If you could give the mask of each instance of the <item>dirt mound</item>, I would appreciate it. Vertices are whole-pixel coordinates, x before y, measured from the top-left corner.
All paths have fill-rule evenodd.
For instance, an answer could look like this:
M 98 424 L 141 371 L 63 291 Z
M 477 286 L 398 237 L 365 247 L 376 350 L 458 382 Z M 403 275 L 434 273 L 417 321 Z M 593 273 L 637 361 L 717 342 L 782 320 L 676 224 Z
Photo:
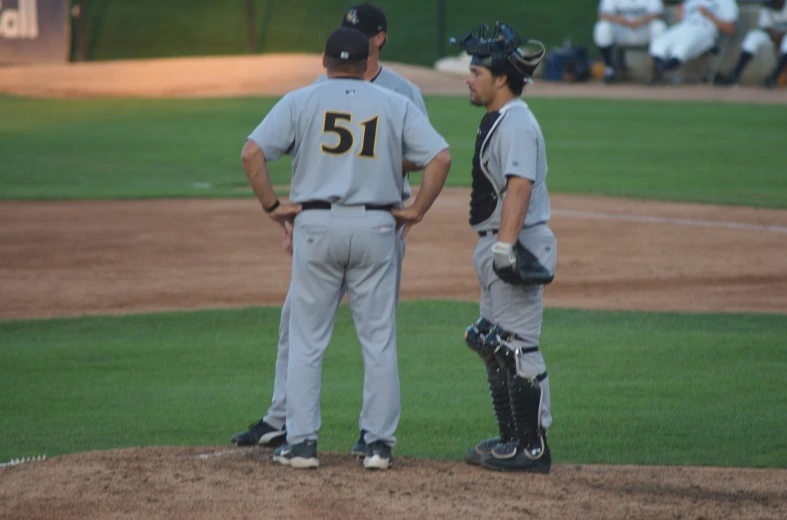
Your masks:
M 7 67 L 0 70 L 0 93 L 37 97 L 64 98 L 105 97 L 178 98 L 248 96 L 279 96 L 289 91 L 312 83 L 315 78 L 324 72 L 319 55 L 303 54 L 266 54 L 250 56 L 176 58 Z M 528 88 L 527 96 L 650 99 L 674 100 L 679 99 L 771 103 L 787 103 L 787 92 L 776 90 L 766 90 L 750 87 L 735 89 L 712 88 L 701 85 L 673 86 L 650 88 L 634 84 L 605 86 L 595 82 L 575 85 L 537 81 Z M 461 76 L 436 71 L 430 68 L 394 63 L 389 63 L 390 67 L 417 84 L 425 94 L 450 95 L 467 95 L 467 89 Z
M 223 447 L 189 448 L 153 447 L 77 454 L 0 469 L 0 519 L 24 520 L 50 518 L 61 520 L 93 518 L 214 520 L 220 518 L 245 519 L 273 518 L 292 519 L 314 518 L 344 520 L 349 518 L 446 519 L 468 518 L 515 519 L 532 516 L 543 520 L 581 518 L 586 519 L 687 518 L 784 519 L 787 515 L 784 491 L 787 487 L 787 470 L 727 469 L 715 468 L 555 465 L 549 475 L 506 475 L 456 462 L 397 458 L 393 469 L 378 474 L 365 471 L 350 455 L 321 454 L 319 470 L 295 470 L 270 462 L 270 448 L 230 449 Z

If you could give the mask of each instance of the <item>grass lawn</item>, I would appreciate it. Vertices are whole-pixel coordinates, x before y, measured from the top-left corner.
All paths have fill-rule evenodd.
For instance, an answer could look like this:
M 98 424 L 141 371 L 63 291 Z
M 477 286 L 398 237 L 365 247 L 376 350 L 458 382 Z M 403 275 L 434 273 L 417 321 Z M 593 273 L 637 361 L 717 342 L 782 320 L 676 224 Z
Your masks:
M 238 158 L 245 138 L 264 116 L 276 99 L 168 100 L 40 100 L 0 96 L 0 161 L 0 199 L 62 199 L 251 196 Z M 780 150 L 787 107 L 723 103 L 665 102 L 541 98 L 528 101 L 539 119 L 546 137 L 550 172 L 548 180 L 550 191 L 671 200 L 787 208 L 787 178 Z M 448 183 L 453 186 L 469 186 L 475 131 L 483 111 L 469 105 L 463 97 L 427 97 L 431 120 L 451 145 L 454 162 Z M 289 183 L 289 158 L 272 164 L 273 179 L 278 184 Z
M 601 312 L 547 309 L 541 343 L 548 364 L 554 407 L 550 440 L 558 463 L 617 463 L 786 467 L 787 463 L 787 395 L 784 391 L 784 375 L 787 370 L 787 317 L 771 315 L 696 315 Z M 0 322 L 0 460 L 45 453 L 49 456 L 73 452 L 145 445 L 227 445 L 230 435 L 258 419 L 270 403 L 279 312 L 275 307 L 246 309 L 111 317 Z M 402 302 L 399 314 L 399 352 L 403 409 L 396 455 L 459 459 L 464 450 L 495 429 L 481 361 L 463 344 L 463 328 L 477 318 L 477 306 L 470 302 Z M 323 376 L 321 450 L 346 451 L 356 439 L 362 384 L 361 357 L 347 306 L 343 305 L 325 358 Z

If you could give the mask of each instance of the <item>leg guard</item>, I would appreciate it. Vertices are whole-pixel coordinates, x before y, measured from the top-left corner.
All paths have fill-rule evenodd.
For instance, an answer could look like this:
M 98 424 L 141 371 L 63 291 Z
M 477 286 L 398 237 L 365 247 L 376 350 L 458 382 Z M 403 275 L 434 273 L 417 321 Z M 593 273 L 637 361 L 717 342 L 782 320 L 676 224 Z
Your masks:
M 498 446 L 491 455 L 502 459 L 512 458 L 522 451 L 528 459 L 537 460 L 546 452 L 546 442 L 541 425 L 541 415 L 542 393 L 540 384 L 547 376 L 546 372 L 539 374 L 531 374 L 532 370 L 527 370 L 520 365 L 520 355 L 537 351 L 538 347 L 521 348 L 515 350 L 510 347 L 510 341 L 518 339 L 516 335 L 496 327 L 488 334 L 485 342 L 490 348 L 494 346 L 495 357 L 501 367 L 501 371 L 506 374 L 509 396 L 516 434 L 517 446 Z
M 465 335 L 465 339 L 469 347 L 479 355 L 484 362 L 487 373 L 488 386 L 496 419 L 498 423 L 500 437 L 498 442 L 510 442 L 516 439 L 516 433 L 510 400 L 510 393 L 508 387 L 508 375 L 501 367 L 494 354 L 494 346 L 486 345 L 486 337 L 494 326 L 482 317 L 476 323 L 467 328 Z M 482 452 L 488 452 L 496 443 L 491 438 L 481 442 L 465 456 L 465 461 L 479 463 Z M 473 460 L 468 461 L 469 455 Z

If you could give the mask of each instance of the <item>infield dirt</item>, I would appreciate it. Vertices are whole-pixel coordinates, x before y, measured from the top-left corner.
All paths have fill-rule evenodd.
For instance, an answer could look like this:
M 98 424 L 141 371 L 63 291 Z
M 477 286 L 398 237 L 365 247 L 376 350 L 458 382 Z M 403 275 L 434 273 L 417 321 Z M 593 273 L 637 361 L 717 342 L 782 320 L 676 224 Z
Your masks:
M 73 454 L 0 469 L 0 518 L 8 520 L 110 518 L 124 519 L 311 518 L 569 518 L 787 519 L 787 470 L 718 468 L 555 465 L 550 476 L 496 474 L 458 462 L 400 458 L 389 472 L 370 474 L 348 455 L 323 453 L 319 471 L 296 471 L 270 463 L 268 448 L 199 447 L 154 447 Z M 0 319 L 127 313 L 149 311 L 281 304 L 289 283 L 290 258 L 282 252 L 280 232 L 261 216 L 254 200 L 0 202 Z M 787 211 L 553 195 L 553 221 L 559 249 L 556 281 L 546 289 L 546 305 L 572 308 L 702 312 L 770 312 L 787 314 Z M 57 97 L 275 95 L 310 82 L 320 72 L 312 57 L 256 57 L 189 59 L 4 69 L 0 79 L 0 92 Z M 404 269 L 401 297 L 477 300 L 478 290 L 471 258 L 476 237 L 467 225 L 468 190 L 446 189 L 429 215 L 410 235 Z M 655 89 L 632 87 L 571 86 L 536 83 L 529 95 L 684 98 L 768 102 L 785 102 L 784 91 L 724 90 L 693 87 Z M 463 80 L 412 67 L 394 65 L 427 93 L 464 94 Z M 303 73 L 276 74 L 289 80 L 278 84 L 268 72 L 290 66 Z M 227 424 L 227 438 L 242 424 Z

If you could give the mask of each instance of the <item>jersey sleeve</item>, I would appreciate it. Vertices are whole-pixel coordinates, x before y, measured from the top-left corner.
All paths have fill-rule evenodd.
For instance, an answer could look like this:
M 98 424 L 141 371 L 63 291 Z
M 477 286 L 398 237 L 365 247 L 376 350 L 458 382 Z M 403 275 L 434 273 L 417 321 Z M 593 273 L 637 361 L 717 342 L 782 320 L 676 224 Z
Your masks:
M 425 115 L 413 102 L 407 99 L 406 110 L 403 128 L 403 155 L 405 159 L 414 163 L 419 166 L 425 166 L 440 152 L 448 147 L 447 142 L 433 127 Z
M 650 0 L 648 8 L 648 14 L 653 15 L 662 15 L 664 12 L 664 6 L 662 0 Z
M 505 177 L 515 176 L 527 179 L 535 182 L 537 177 L 538 139 L 535 132 L 525 127 L 518 127 L 510 131 L 500 133 L 500 150 L 503 173 Z
M 739 17 L 739 10 L 737 2 L 734 0 L 727 0 L 720 5 L 719 19 L 725 22 L 736 22 Z
M 267 160 L 275 161 L 290 150 L 294 142 L 295 134 L 295 119 L 293 109 L 292 96 L 287 95 L 277 102 L 261 122 L 247 138 L 259 146 Z

